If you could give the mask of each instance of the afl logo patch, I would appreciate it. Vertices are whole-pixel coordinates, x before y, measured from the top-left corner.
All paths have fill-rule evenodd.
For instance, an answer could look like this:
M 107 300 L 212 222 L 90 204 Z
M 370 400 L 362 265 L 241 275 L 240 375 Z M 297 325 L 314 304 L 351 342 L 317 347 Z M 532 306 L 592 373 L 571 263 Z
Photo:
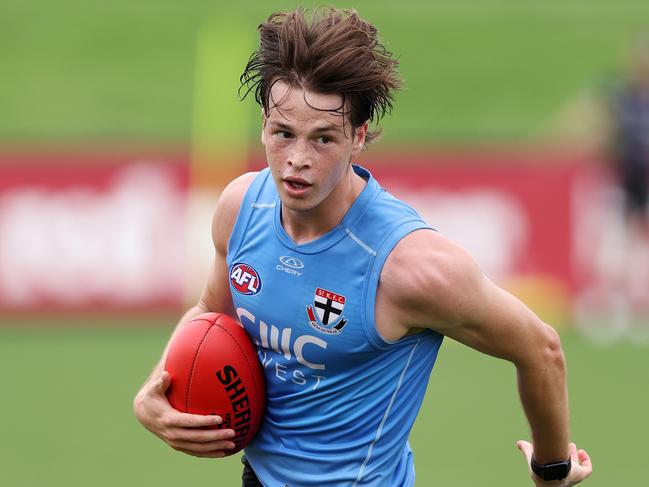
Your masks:
M 254 295 L 260 293 L 262 286 L 262 282 L 260 276 L 252 266 L 244 263 L 235 263 L 230 270 L 230 280 L 233 287 L 238 293 L 245 295 Z

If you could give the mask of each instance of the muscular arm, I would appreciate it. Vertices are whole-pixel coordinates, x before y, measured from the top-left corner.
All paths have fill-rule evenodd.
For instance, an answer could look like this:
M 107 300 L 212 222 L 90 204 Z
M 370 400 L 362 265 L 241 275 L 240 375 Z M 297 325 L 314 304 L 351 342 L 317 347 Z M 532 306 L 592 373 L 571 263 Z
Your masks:
M 413 328 L 430 328 L 484 353 L 512 362 L 516 366 L 521 401 L 531 429 L 535 459 L 542 464 L 564 460 L 569 457 L 569 420 L 565 360 L 558 334 L 515 297 L 495 285 L 481 273 L 474 261 L 465 251 L 435 232 L 421 229 L 404 238 L 389 256 L 381 275 L 377 299 L 377 316 L 379 332 L 387 338 L 394 339 L 403 336 Z M 410 269 L 405 276 L 401 269 Z
M 165 394 L 170 382 L 169 375 L 163 371 L 169 342 L 153 371 L 138 392 L 134 400 L 134 410 L 137 418 L 145 427 L 176 449 L 195 456 L 220 457 L 224 455 L 223 450 L 233 448 L 234 444 L 229 440 L 235 433 L 231 430 L 205 430 L 203 427 L 221 423 L 221 418 L 180 413 L 171 407 Z M 212 311 L 233 314 L 233 308 L 228 283 L 228 270 L 226 260 L 228 243 L 242 199 L 256 173 L 248 173 L 234 180 L 223 192 L 217 205 L 212 224 L 212 235 L 215 251 L 215 257 L 206 283 L 198 303 L 183 315 L 171 336 L 170 340 L 185 323 L 199 314 Z

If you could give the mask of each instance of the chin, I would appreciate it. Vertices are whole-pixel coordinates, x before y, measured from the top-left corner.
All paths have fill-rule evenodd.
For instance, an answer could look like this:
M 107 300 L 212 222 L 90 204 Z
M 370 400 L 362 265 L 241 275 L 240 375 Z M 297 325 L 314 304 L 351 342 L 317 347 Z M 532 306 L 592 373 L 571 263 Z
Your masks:
M 282 207 L 292 211 L 296 211 L 301 212 L 308 211 L 314 208 L 314 205 L 309 202 L 304 200 L 300 200 L 296 201 L 295 199 L 289 198 L 281 198 Z
M 285 194 L 281 194 L 280 198 L 283 208 L 294 211 L 307 211 L 311 210 L 317 206 L 317 202 L 316 202 L 311 198 L 293 198 Z

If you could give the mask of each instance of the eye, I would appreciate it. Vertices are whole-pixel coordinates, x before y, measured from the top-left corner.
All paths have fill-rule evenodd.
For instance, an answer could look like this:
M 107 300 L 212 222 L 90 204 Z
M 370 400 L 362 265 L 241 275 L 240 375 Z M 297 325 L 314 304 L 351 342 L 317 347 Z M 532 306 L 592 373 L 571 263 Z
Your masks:
M 281 139 L 287 139 L 292 137 L 292 134 L 289 132 L 282 130 L 275 132 L 275 134 L 276 136 Z
M 332 141 L 329 137 L 325 136 L 320 136 L 316 139 L 319 144 L 321 144 L 326 145 Z

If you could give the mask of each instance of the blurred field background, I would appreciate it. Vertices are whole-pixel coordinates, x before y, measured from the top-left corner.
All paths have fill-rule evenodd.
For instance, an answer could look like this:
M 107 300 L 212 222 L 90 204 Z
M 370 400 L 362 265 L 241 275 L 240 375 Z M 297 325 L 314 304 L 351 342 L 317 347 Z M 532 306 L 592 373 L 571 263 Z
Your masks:
M 258 155 L 258 109 L 251 100 L 237 105 L 234 93 L 212 93 L 210 83 L 232 73 L 206 61 L 206 51 L 220 53 L 224 67 L 246 63 L 233 54 L 255 40 L 255 27 L 271 12 L 295 7 L 296 2 L 261 2 L 173 1 L 105 2 L 4 0 L 0 6 L 0 198 L 9 198 L 8 175 L 30 171 L 41 184 L 52 154 L 107 153 L 181 153 L 164 164 L 188 168 L 190 189 L 205 166 L 195 167 L 198 152 L 212 135 L 223 144 L 228 123 L 248 135 L 233 142 Z M 649 31 L 649 3 L 642 1 L 467 1 L 358 1 L 354 3 L 330 2 L 338 6 L 352 6 L 378 26 L 390 49 L 399 55 L 407 88 L 397 96 L 394 113 L 384 121 L 385 139 L 363 156 L 370 167 L 374 156 L 394 162 L 394 153 L 441 154 L 469 151 L 473 154 L 511 152 L 579 154 L 592 150 L 588 114 L 575 109 L 585 97 L 622 75 L 629 46 L 639 33 Z M 133 395 L 154 364 L 198 278 L 181 281 L 182 291 L 152 307 L 112 306 L 100 297 L 87 303 L 61 304 L 51 297 L 42 298 L 43 306 L 0 306 L 0 377 L 4 387 L 0 409 L 0 484 L 10 486 L 185 485 L 189 482 L 220 486 L 239 485 L 239 457 L 221 461 L 197 460 L 172 451 L 138 425 L 130 409 Z M 615 327 L 616 318 L 609 308 L 599 318 L 597 302 L 585 301 L 580 309 L 599 321 L 596 336 L 575 325 L 570 284 L 534 277 L 502 276 L 502 283 L 524 297 L 532 307 L 561 330 L 569 362 L 573 438 L 592 455 L 596 472 L 585 486 L 644 486 L 649 403 L 649 325 L 644 318 L 634 319 L 633 332 Z M 516 394 L 514 369 L 509 364 L 472 352 L 448 340 L 442 348 L 422 410 L 412 435 L 419 486 L 530 486 L 515 440 L 528 436 Z M 62 287 L 75 280 L 90 288 L 107 270 L 100 254 L 89 253 L 87 266 L 66 273 L 64 264 L 59 268 Z M 41 256 L 33 247 L 47 243 L 52 230 L 43 218 L 42 234 L 34 234 L 16 251 Z M 224 25 L 243 26 L 241 36 L 226 44 L 210 44 Z M 192 248 L 209 246 L 209 226 L 189 230 Z M 0 245 L 0 295 L 13 287 L 11 279 L 3 281 L 2 265 L 17 257 Z M 190 251 L 169 258 L 192 270 Z M 94 232 L 119 233 L 117 227 L 92 227 Z M 208 173 L 237 169 L 217 164 Z M 175 227 L 155 235 L 172 238 Z M 0 221 L 0 243 L 8 230 Z M 216 188 L 207 197 L 212 207 Z

